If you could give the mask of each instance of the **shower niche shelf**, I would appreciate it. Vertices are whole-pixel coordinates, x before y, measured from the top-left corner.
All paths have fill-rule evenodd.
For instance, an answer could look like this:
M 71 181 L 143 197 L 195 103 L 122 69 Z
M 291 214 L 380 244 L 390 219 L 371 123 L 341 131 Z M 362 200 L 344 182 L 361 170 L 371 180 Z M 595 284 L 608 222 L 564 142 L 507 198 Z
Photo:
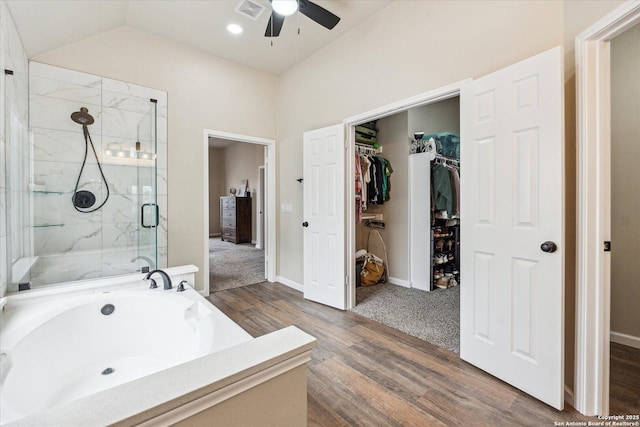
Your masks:
M 35 194 L 49 194 L 60 195 L 65 193 L 58 191 L 56 191 L 38 190 L 32 190 L 31 192 Z
M 37 224 L 32 226 L 34 227 L 32 228 L 43 228 L 58 227 L 62 227 L 66 224 Z

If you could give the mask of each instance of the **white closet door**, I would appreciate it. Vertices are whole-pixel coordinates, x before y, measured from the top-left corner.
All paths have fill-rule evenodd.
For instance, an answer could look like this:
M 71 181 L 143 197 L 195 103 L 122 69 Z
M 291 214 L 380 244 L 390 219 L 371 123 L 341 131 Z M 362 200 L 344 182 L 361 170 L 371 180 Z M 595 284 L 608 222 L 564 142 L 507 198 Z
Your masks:
M 555 48 L 472 82 L 463 88 L 461 94 L 461 194 L 461 358 L 507 382 L 558 409 L 563 407 L 564 357 L 564 155 L 562 49 Z M 556 252 L 544 252 L 540 245 L 550 240 L 558 246 Z
M 305 132 L 303 139 L 303 202 L 304 298 L 340 309 L 346 309 L 346 292 L 345 213 L 345 170 L 344 125 L 334 125 L 326 128 Z
M 418 153 L 409 155 L 409 176 L 410 230 L 410 281 L 413 288 L 430 291 L 431 287 L 431 253 L 430 200 L 430 162 L 429 153 Z

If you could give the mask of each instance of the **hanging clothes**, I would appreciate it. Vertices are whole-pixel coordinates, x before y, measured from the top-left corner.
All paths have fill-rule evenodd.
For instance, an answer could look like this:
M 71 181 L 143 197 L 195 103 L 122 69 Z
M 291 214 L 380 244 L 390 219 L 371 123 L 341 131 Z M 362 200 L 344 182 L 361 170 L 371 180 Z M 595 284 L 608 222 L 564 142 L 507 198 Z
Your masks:
M 355 205 L 356 213 L 356 223 L 362 223 L 362 201 L 363 179 L 360 158 L 356 153 L 355 158 L 355 195 L 356 201 Z
M 437 164 L 432 168 L 433 178 L 433 183 L 435 200 L 434 207 L 435 211 L 442 211 L 453 212 L 453 199 L 451 177 L 449 170 L 443 164 Z
M 361 223 L 362 212 L 367 210 L 368 206 L 371 204 L 379 205 L 390 199 L 391 183 L 391 176 L 393 169 L 390 162 L 386 159 L 378 156 L 366 155 L 356 153 L 355 158 L 355 185 L 356 207 L 356 222 Z
M 458 168 L 452 165 L 436 162 L 431 169 L 432 174 L 431 179 L 432 215 L 443 218 L 452 218 L 460 216 L 460 181 Z
M 362 197 L 361 202 L 363 211 L 367 210 L 368 194 L 368 185 L 371 180 L 371 175 L 370 171 L 371 163 L 367 156 L 361 155 L 360 154 L 359 158 L 361 166 L 362 178 L 363 182 L 362 191 Z
M 371 163 L 371 181 L 368 186 L 367 190 L 368 200 L 369 204 L 382 204 L 390 199 L 390 177 L 393 170 L 389 161 L 381 157 L 375 156 L 369 156 L 369 160 Z
M 448 168 L 450 172 L 451 176 L 452 184 L 452 188 L 455 192 L 454 203 L 455 203 L 455 207 L 454 211 L 453 216 L 460 217 L 460 180 L 459 173 L 458 169 L 454 167 L 449 165 Z
M 390 162 L 386 159 L 380 157 L 383 167 L 383 201 L 386 201 L 390 200 L 390 196 L 391 184 L 390 177 L 393 170 Z

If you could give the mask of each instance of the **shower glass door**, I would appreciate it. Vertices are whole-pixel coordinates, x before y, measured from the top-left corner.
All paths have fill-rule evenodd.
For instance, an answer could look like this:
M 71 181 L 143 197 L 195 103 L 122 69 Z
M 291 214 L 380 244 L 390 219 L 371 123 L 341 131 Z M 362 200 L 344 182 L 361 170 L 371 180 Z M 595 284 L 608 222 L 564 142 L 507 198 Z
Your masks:
M 3 108 L 4 118 L 4 133 L 0 132 L 0 212 L 0 268 L 0 284 L 6 280 L 8 291 L 17 290 L 20 283 L 30 282 L 30 268 L 35 260 L 31 256 L 30 226 L 31 222 L 29 187 L 28 102 L 28 82 L 26 73 L 17 70 L 5 70 L 2 76 L 4 80 Z
M 138 251 L 135 269 L 142 272 L 153 270 L 157 267 L 157 249 L 158 231 L 160 216 L 157 193 L 157 134 L 156 130 L 157 114 L 157 102 L 151 99 L 149 109 L 138 125 L 138 136 L 135 147 L 140 166 L 137 169 L 137 193 L 135 201 L 139 214 L 138 228 L 137 232 L 138 240 Z
M 166 128 L 167 98 L 165 92 L 103 77 L 32 62 L 29 67 L 29 145 L 31 154 L 28 180 L 19 186 L 29 189 L 31 215 L 28 211 L 14 215 L 11 221 L 18 227 L 17 217 L 26 222 L 31 216 L 29 246 L 32 263 L 28 277 L 33 287 L 127 274 L 166 267 Z M 162 173 L 160 203 L 158 201 L 158 164 Z M 14 281 L 8 290 L 16 292 L 18 286 Z M 158 119 L 164 128 L 158 133 Z M 158 158 L 158 145 L 163 155 Z M 9 167 L 21 167 L 17 162 Z M 158 250 L 159 240 L 163 247 Z

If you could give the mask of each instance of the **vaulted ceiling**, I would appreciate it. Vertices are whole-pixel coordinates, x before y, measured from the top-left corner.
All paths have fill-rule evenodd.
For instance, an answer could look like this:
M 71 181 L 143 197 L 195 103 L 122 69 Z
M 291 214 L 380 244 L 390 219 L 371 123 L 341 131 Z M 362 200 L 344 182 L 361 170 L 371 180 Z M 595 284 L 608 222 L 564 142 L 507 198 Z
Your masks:
M 333 30 L 328 30 L 301 14 L 297 13 L 286 18 L 280 36 L 272 40 L 263 36 L 271 13 L 269 0 L 251 0 L 266 8 L 256 20 L 235 11 L 244 0 L 216 0 L 212 1 L 170 0 L 11 0 L 7 2 L 28 56 L 32 58 L 40 54 L 122 26 L 127 26 L 210 53 L 217 56 L 275 75 L 279 75 L 383 9 L 391 2 L 386 0 L 314 1 L 319 5 L 339 16 L 341 20 Z M 236 23 L 245 29 L 242 34 L 236 35 L 229 33 L 226 28 L 229 23 Z

